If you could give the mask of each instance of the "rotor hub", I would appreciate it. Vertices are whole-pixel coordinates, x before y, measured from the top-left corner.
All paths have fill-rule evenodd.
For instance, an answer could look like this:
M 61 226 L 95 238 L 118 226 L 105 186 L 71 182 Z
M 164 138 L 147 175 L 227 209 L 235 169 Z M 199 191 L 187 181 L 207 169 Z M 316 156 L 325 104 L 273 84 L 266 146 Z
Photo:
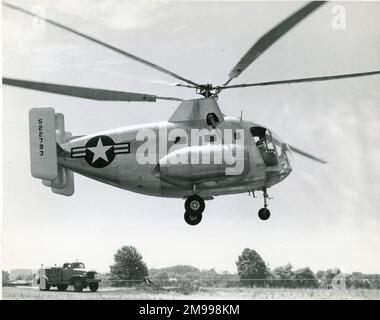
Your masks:
M 203 84 L 205 85 L 200 85 L 197 87 L 196 88 L 196 93 L 201 95 L 207 98 L 210 97 L 214 97 L 216 100 L 218 97 L 218 93 L 219 93 L 218 89 L 211 84 Z

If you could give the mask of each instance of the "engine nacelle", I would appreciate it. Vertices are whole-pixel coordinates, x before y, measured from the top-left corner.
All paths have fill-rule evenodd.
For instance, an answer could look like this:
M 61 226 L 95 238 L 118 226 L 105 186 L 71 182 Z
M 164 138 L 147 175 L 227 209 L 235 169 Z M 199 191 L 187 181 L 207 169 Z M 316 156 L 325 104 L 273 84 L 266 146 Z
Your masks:
M 155 170 L 155 174 L 162 179 L 172 183 L 185 182 L 193 182 L 216 181 L 220 179 L 231 181 L 236 180 L 240 180 L 249 170 L 249 158 L 248 153 L 243 146 L 236 144 L 219 144 L 215 145 L 211 144 L 209 145 L 185 147 L 172 151 L 160 160 Z

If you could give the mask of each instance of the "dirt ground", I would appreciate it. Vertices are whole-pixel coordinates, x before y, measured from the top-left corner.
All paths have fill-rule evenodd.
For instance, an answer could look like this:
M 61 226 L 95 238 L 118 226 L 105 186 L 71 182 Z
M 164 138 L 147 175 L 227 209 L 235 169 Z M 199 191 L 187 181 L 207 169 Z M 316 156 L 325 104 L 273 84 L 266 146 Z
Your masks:
M 41 300 L 68 300 L 101 299 L 124 300 L 135 299 L 139 300 L 150 299 L 166 299 L 170 300 L 175 299 L 203 299 L 207 300 L 220 299 L 240 299 L 244 300 L 259 299 L 337 299 L 373 299 L 380 300 L 380 290 L 351 289 L 345 290 L 309 289 L 291 289 L 245 288 L 209 288 L 187 295 L 171 292 L 146 292 L 141 289 L 131 288 L 101 288 L 98 292 L 93 293 L 86 289 L 81 293 L 77 293 L 73 291 L 72 287 L 69 287 L 67 291 L 63 292 L 52 289 L 49 291 L 40 291 L 35 287 L 3 287 L 3 299 L 8 300 L 32 300 L 36 299 Z

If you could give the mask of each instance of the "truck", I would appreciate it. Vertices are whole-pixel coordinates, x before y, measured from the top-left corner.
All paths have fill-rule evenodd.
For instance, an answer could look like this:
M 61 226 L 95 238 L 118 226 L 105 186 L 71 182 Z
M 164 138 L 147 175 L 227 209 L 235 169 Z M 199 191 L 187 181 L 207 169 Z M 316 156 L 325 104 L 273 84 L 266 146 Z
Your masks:
M 88 287 L 92 292 L 96 292 L 99 288 L 99 284 L 101 280 L 96 278 L 96 270 L 86 270 L 84 263 L 80 262 L 73 262 L 71 263 L 64 263 L 62 267 L 57 267 L 57 266 L 46 268 L 43 267 L 39 269 L 37 277 L 37 283 L 41 291 L 46 291 L 51 289 L 49 288 L 56 287 L 60 291 L 65 291 L 69 285 L 73 286 L 75 292 L 81 292 Z

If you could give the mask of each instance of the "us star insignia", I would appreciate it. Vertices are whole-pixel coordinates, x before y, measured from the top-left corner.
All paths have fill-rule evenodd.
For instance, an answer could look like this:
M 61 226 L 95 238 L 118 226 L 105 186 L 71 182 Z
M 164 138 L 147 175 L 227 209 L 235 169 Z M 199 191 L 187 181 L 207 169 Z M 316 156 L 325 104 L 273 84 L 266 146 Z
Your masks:
M 102 168 L 108 166 L 114 159 L 116 154 L 125 154 L 130 153 L 130 143 L 115 143 L 111 137 L 103 135 L 101 136 L 96 136 L 87 141 L 86 145 L 83 147 L 76 147 L 71 149 L 71 158 L 85 158 L 88 164 L 96 168 Z

